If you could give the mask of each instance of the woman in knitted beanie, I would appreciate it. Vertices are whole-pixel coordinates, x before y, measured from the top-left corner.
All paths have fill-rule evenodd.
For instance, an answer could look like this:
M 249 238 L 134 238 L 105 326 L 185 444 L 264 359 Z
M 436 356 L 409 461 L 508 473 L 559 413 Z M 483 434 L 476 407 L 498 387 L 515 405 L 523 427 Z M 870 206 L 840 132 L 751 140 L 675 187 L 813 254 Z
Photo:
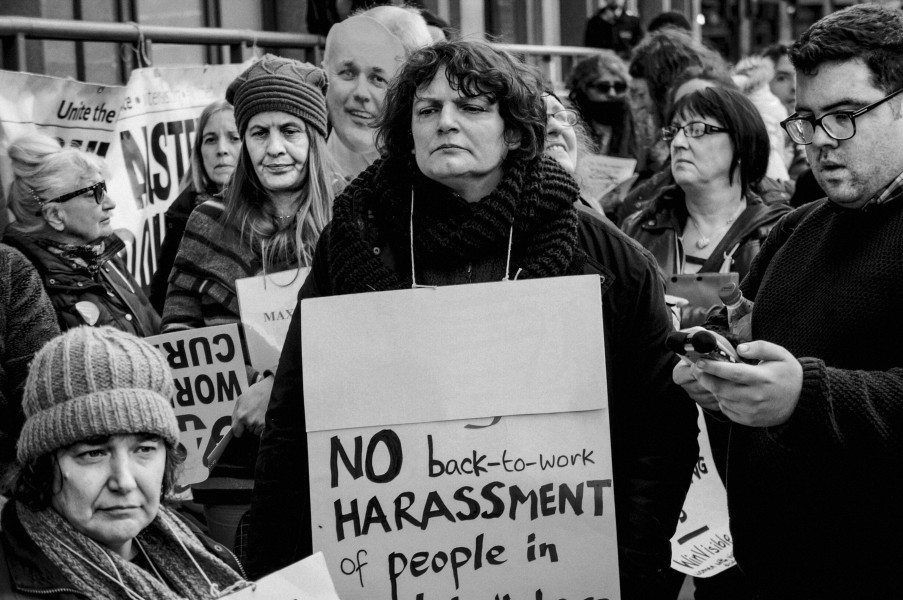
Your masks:
M 243 144 L 233 176 L 222 201 L 216 197 L 193 209 L 169 279 L 163 318 L 163 332 L 240 322 L 240 315 L 235 283 L 237 279 L 309 266 L 317 239 L 332 215 L 332 203 L 341 183 L 326 148 L 327 114 L 324 92 L 327 77 L 323 71 L 309 64 L 267 54 L 229 84 L 225 99 L 234 106 L 234 115 Z M 204 505 L 213 537 L 232 548 L 239 521 L 249 506 L 258 439 L 270 394 L 273 378 L 248 367 L 248 378 L 253 386 L 237 400 L 232 427 L 237 439 L 233 440 L 205 483 L 194 488 L 194 500 Z
M 117 202 L 107 193 L 104 179 L 105 163 L 100 156 L 72 147 L 62 147 L 58 141 L 42 133 L 31 133 L 16 140 L 8 147 L 14 175 L 8 198 L 9 207 L 15 216 L 3 240 L 26 255 L 39 271 L 45 288 L 55 308 L 61 331 L 83 325 L 98 326 L 109 325 L 142 337 L 159 334 L 160 318 L 139 285 L 126 268 L 119 254 L 125 247 L 123 241 L 112 231 L 111 218 Z
M 311 272 L 301 290 L 300 298 L 444 285 L 589 274 L 599 277 L 602 293 L 614 475 L 623 598 L 659 598 L 670 559 L 670 542 L 697 457 L 695 407 L 670 380 L 674 358 L 663 345 L 671 326 L 660 277 L 651 257 L 606 221 L 574 206 L 580 194 L 576 182 L 553 158 L 543 155 L 547 116 L 542 84 L 533 70 L 509 54 L 477 41 L 440 42 L 413 53 L 390 85 L 378 134 L 383 155 L 352 182 L 336 200 L 333 220 L 320 238 Z M 253 573 L 269 572 L 311 553 L 309 501 L 299 307 L 288 331 L 269 406 L 257 464 L 248 554 Z M 374 344 L 362 336 L 360 345 Z
M 172 486 L 183 453 L 177 451 L 179 429 L 170 404 L 172 376 L 164 357 L 153 346 L 131 335 L 109 327 L 78 327 L 50 341 L 37 353 L 26 382 L 22 407 L 26 420 L 16 449 L 20 467 L 10 499 L 3 509 L 0 533 L 0 597 L 67 599 L 214 599 L 213 591 L 242 588 L 241 566 L 229 552 L 201 535 L 160 502 Z

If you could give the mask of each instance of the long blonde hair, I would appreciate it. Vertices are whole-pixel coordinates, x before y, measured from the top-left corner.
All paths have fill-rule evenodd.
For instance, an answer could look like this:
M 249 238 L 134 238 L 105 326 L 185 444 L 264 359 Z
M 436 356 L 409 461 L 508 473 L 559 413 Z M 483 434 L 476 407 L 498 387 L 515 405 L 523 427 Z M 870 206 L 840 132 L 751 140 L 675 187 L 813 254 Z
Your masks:
M 332 217 L 332 205 L 337 194 L 341 191 L 342 181 L 334 162 L 327 150 L 325 138 L 305 123 L 310 142 L 307 166 L 307 180 L 301 205 L 292 228 L 280 229 L 266 208 L 269 202 L 268 192 L 261 184 L 254 170 L 245 145 L 243 145 L 233 179 L 225 193 L 224 224 L 239 230 L 242 240 L 254 251 L 258 250 L 265 274 L 288 264 L 310 265 L 319 236 Z
M 8 207 L 17 219 L 8 226 L 11 231 L 23 234 L 34 234 L 43 231 L 47 227 L 42 211 L 42 204 L 38 199 L 46 200 L 55 198 L 75 190 L 83 178 L 95 171 L 103 173 L 105 169 L 104 161 L 99 156 L 71 147 L 63 147 L 58 140 L 40 132 L 23 135 L 8 147 L 14 175 L 8 198 Z

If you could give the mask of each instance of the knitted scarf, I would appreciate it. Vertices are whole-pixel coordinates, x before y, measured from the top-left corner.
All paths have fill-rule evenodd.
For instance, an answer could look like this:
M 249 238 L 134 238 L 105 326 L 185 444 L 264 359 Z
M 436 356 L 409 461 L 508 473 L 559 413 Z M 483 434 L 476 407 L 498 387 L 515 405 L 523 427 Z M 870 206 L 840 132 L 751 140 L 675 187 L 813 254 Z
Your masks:
M 94 599 L 129 600 L 128 596 L 122 586 L 101 574 L 88 563 L 97 566 L 141 597 L 150 600 L 211 599 L 210 586 L 176 539 L 181 540 L 209 579 L 222 590 L 240 581 L 241 577 L 223 562 L 208 552 L 187 526 L 176 517 L 166 507 L 161 507 L 155 520 L 137 536 L 148 556 L 168 583 L 162 583 L 153 574 L 109 551 L 76 530 L 52 508 L 35 513 L 18 502 L 15 508 L 23 527 L 45 555 L 58 566 L 74 587 Z
M 410 251 L 411 190 L 414 194 L 413 222 L 415 255 L 440 268 L 451 268 L 483 259 L 492 253 L 506 250 L 513 225 L 513 238 L 511 278 L 521 269 L 520 278 L 537 278 L 567 274 L 572 265 L 577 244 L 577 216 L 574 204 L 580 194 L 575 181 L 552 159 L 542 157 L 533 160 L 517 162 L 508 169 L 494 191 L 478 202 L 469 203 L 421 173 L 413 160 L 382 158 L 371 165 L 347 187 L 335 202 L 329 253 L 331 258 L 334 291 L 338 294 L 408 288 L 412 279 L 395 272 L 373 252 L 372 245 L 362 237 L 363 221 L 358 217 L 373 214 L 376 228 L 397 250 L 397 256 L 407 256 Z

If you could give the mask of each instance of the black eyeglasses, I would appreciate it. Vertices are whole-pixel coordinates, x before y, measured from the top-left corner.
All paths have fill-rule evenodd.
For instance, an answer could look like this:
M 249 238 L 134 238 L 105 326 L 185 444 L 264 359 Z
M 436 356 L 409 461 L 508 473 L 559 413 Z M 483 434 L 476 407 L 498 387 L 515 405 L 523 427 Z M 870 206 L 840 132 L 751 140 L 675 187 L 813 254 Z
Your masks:
M 572 127 L 576 125 L 578 121 L 578 114 L 573 110 L 567 109 L 563 109 L 552 113 L 548 113 L 547 118 L 553 118 L 560 123 L 568 127 Z
M 628 87 L 626 83 L 620 81 L 616 82 L 600 81 L 588 85 L 587 88 L 594 90 L 604 95 L 608 95 L 612 89 L 616 95 L 621 95 L 625 93 Z
M 816 126 L 820 126 L 831 138 L 840 141 L 852 138 L 856 134 L 855 119 L 870 111 L 903 91 L 903 87 L 879 100 L 855 111 L 846 110 L 831 112 L 824 115 L 817 119 L 812 116 L 793 115 L 780 123 L 791 139 L 797 144 L 808 145 L 812 143 Z
M 666 142 L 671 142 L 676 136 L 679 130 L 683 130 L 684 134 L 687 138 L 697 138 L 707 134 L 726 132 L 730 131 L 729 129 L 700 122 L 691 122 L 681 126 L 672 125 L 661 128 L 662 139 Z
M 106 193 L 106 182 L 102 180 L 94 184 L 85 188 L 74 191 L 49 200 L 45 200 L 37 196 L 34 196 L 42 207 L 49 203 L 62 203 L 92 191 L 95 201 L 98 205 L 102 204 Z M 40 216 L 43 212 L 37 211 L 35 216 Z

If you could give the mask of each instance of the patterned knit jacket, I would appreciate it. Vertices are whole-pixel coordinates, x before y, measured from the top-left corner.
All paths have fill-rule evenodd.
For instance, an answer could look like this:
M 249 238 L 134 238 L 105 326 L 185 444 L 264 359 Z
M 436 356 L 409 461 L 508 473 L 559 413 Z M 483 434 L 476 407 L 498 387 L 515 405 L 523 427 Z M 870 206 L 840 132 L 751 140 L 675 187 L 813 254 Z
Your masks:
M 736 557 L 742 569 L 763 589 L 766 598 L 901 598 L 900 566 L 903 562 L 903 401 L 903 309 L 903 189 L 887 203 L 852 211 L 823 200 L 790 213 L 774 227 L 741 287 L 745 296 L 755 300 L 752 325 L 753 337 L 783 346 L 797 357 L 803 368 L 802 390 L 796 410 L 785 424 L 764 429 L 733 425 L 728 461 L 727 486 Z
M 60 333 L 56 313 L 43 287 L 39 274 L 27 258 L 18 251 L 4 244 L 0 244 L 0 472 L 15 459 L 15 444 L 23 422 L 20 404 L 28 367 L 35 353 L 49 340 Z

